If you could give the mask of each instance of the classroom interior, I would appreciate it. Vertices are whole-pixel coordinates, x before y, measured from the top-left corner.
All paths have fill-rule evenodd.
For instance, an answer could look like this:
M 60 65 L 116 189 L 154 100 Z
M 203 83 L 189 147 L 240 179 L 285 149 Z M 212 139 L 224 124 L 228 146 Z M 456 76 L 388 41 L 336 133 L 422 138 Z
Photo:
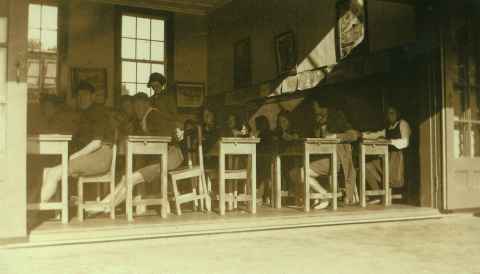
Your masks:
M 332 108 L 342 110 L 354 128 L 362 132 L 383 129 L 386 106 L 395 105 L 412 130 L 409 147 L 405 151 L 405 186 L 401 199 L 393 199 L 393 205 L 387 208 L 381 204 L 371 204 L 365 209 L 357 204 L 339 207 L 337 213 L 327 209 L 306 213 L 295 204 L 295 197 L 282 197 L 283 209 L 275 209 L 268 203 L 257 207 L 256 217 L 251 217 L 246 204 L 226 212 L 226 216 L 218 216 L 218 204 L 212 202 L 212 212 L 195 211 L 191 203 L 183 207 L 184 215 L 177 217 L 172 203 L 172 217 L 161 219 L 155 206 L 135 220 L 137 226 L 169 224 L 173 226 L 188 222 L 192 227 L 225 222 L 229 219 L 244 221 L 253 226 L 261 218 L 277 218 L 277 226 L 283 225 L 282 218 L 292 223 L 302 224 L 295 216 L 315 216 L 319 218 L 339 218 L 343 221 L 369 215 L 384 214 L 393 218 L 400 212 L 410 211 L 414 216 L 423 209 L 435 207 L 429 170 L 440 163 L 426 160 L 422 148 L 433 138 L 427 122 L 439 98 L 435 94 L 431 77 L 437 61 L 434 51 L 418 46 L 418 41 L 428 41 L 433 25 L 429 23 L 428 7 L 408 1 L 369 0 L 357 2 L 364 3 L 361 24 L 365 34 L 361 42 L 346 54 L 339 52 L 338 43 L 339 13 L 337 0 L 299 0 L 185 1 L 128 1 L 32 0 L 29 4 L 29 35 L 27 128 L 30 135 L 41 133 L 46 123 L 39 104 L 42 94 L 57 95 L 67 110 L 75 112 L 76 104 L 73 92 L 78 77 L 86 77 L 97 84 L 97 104 L 103 104 L 113 111 L 118 109 L 121 95 L 143 92 L 152 95 L 152 90 L 146 86 L 151 72 L 159 72 L 165 75 L 172 90 L 191 85 L 200 89 L 202 95 L 198 106 L 198 97 L 177 99 L 180 121 L 200 121 L 203 108 L 207 107 L 215 113 L 220 126 L 224 125 L 229 114 L 233 113 L 254 127 L 253 118 L 259 115 L 267 115 L 272 131 L 276 125 L 276 114 L 281 110 L 289 110 L 292 123 L 303 133 L 310 127 L 310 103 L 314 100 L 327 101 Z M 66 227 L 60 223 L 58 211 L 29 212 L 28 222 L 30 234 L 42 238 L 62 230 L 92 228 L 96 231 L 104 227 L 125 228 L 125 205 L 119 206 L 117 220 L 110 220 L 108 215 L 99 215 L 78 223 L 74 202 L 70 202 L 70 222 Z M 30 155 L 27 162 L 28 193 L 40 184 L 42 167 L 60 162 L 60 157 Z M 283 72 L 279 63 L 285 62 L 280 55 L 278 47 L 284 37 L 293 39 L 293 65 Z M 92 199 L 108 189 L 93 187 L 84 193 Z M 118 156 L 116 178 L 123 174 L 123 158 Z M 282 191 L 289 191 L 288 179 L 282 176 Z M 77 196 L 76 183 L 69 186 L 69 196 Z M 247 53 L 240 62 L 236 53 L 247 47 Z M 358 157 L 358 151 L 354 150 L 353 157 Z

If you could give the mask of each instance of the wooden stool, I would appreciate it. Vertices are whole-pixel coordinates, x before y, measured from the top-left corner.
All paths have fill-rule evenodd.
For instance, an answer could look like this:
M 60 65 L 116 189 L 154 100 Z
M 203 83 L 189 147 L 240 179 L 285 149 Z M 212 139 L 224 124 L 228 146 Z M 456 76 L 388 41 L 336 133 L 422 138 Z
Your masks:
M 359 143 L 360 149 L 359 157 L 360 185 L 360 202 L 362 207 L 366 207 L 367 201 L 367 197 L 374 196 L 379 196 L 383 197 L 384 205 L 387 206 L 391 205 L 391 191 L 389 181 L 389 147 L 390 141 L 382 139 L 364 139 Z M 377 156 L 381 157 L 383 161 L 383 178 L 384 188 L 381 190 L 366 190 L 366 156 Z

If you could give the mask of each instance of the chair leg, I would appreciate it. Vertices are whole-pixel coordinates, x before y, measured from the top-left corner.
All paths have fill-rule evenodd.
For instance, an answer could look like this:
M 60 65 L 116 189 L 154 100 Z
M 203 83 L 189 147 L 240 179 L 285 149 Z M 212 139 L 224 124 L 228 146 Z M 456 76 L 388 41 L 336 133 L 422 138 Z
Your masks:
M 197 182 L 198 190 L 197 194 L 200 198 L 199 200 L 200 206 L 200 210 L 203 212 L 205 209 L 204 201 L 205 197 L 205 192 L 203 183 L 202 176 L 200 176 L 197 178 Z
M 180 195 L 178 191 L 177 180 L 174 178 L 172 178 L 171 181 L 173 190 L 175 206 L 176 206 L 176 212 L 178 216 L 182 215 L 181 208 L 181 206 L 179 202 L 178 201 L 178 197 L 179 199 Z
M 115 218 L 115 200 L 113 196 L 114 196 L 115 190 L 115 181 L 113 178 L 110 183 L 110 192 L 111 200 L 110 217 L 113 221 Z
M 77 213 L 77 217 L 80 222 L 83 222 L 84 220 L 84 213 L 83 204 L 84 202 L 83 183 L 80 177 L 78 180 L 78 203 L 77 207 L 78 211 Z

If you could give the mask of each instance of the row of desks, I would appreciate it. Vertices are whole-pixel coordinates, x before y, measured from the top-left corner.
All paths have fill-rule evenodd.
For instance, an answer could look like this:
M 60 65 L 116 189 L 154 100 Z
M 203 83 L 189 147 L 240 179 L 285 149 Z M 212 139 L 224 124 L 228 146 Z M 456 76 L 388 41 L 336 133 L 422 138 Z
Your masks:
M 131 180 L 133 169 L 133 155 L 159 155 L 161 162 L 161 197 L 157 199 L 143 200 L 139 203 L 150 205 L 161 204 L 161 216 L 165 218 L 168 214 L 169 205 L 167 194 L 168 173 L 167 166 L 168 145 L 171 141 L 171 137 L 137 136 L 128 136 L 120 147 L 118 154 L 125 154 L 125 171 L 127 182 L 127 193 L 132 193 L 133 186 Z M 62 194 L 60 203 L 50 203 L 28 204 L 28 210 L 50 210 L 54 209 L 62 211 L 62 223 L 68 223 L 68 142 L 72 140 L 70 135 L 41 135 L 28 138 L 27 150 L 29 154 L 55 155 L 62 155 L 62 164 L 63 170 L 61 184 Z M 272 200 L 276 208 L 281 208 L 281 162 L 283 156 L 303 156 L 304 166 L 304 178 L 308 178 L 310 159 L 311 155 L 330 155 L 332 161 L 331 172 L 334 187 L 332 191 L 336 196 L 337 190 L 337 160 L 336 145 L 340 143 L 338 139 L 308 138 L 303 141 L 302 148 L 275 154 L 272 163 L 274 174 L 274 188 Z M 219 194 L 220 214 L 225 215 L 225 155 L 246 155 L 250 157 L 249 165 L 252 201 L 250 207 L 252 213 L 256 212 L 256 184 L 256 145 L 261 141 L 257 138 L 220 138 L 218 151 L 219 165 L 218 175 L 219 181 Z M 388 141 L 382 140 L 365 140 L 360 143 L 360 155 L 359 160 L 361 184 L 361 198 L 365 189 L 365 159 L 367 155 L 383 155 L 385 187 L 388 187 Z M 132 195 L 127 195 L 126 204 L 127 220 L 133 221 L 133 209 L 134 203 Z M 307 213 L 310 209 L 310 187 L 305 183 L 304 194 L 305 200 L 304 209 Z M 361 199 L 361 204 L 365 207 L 365 200 Z M 332 202 L 337 203 L 335 197 Z

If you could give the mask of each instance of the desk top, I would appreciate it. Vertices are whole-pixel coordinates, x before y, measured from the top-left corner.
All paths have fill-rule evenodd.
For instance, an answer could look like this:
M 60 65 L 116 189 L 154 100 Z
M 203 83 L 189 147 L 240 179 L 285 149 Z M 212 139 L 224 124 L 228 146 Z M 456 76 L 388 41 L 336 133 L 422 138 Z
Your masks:
M 360 143 L 364 145 L 387 145 L 391 144 L 391 141 L 386 139 L 362 139 Z
M 127 136 L 125 139 L 125 141 L 134 142 L 157 142 L 168 143 L 172 141 L 172 139 L 171 137 L 163 136 Z
M 338 144 L 340 143 L 340 139 L 334 138 L 307 138 L 303 139 L 303 142 L 309 144 Z
M 48 142 L 55 141 L 61 141 L 63 142 L 72 140 L 72 135 L 51 134 L 50 134 L 42 134 L 38 135 L 34 135 L 28 136 L 28 141 L 50 141 Z
M 220 140 L 221 143 L 233 143 L 250 144 L 256 144 L 260 142 L 260 138 L 246 137 L 224 137 L 220 138 Z

